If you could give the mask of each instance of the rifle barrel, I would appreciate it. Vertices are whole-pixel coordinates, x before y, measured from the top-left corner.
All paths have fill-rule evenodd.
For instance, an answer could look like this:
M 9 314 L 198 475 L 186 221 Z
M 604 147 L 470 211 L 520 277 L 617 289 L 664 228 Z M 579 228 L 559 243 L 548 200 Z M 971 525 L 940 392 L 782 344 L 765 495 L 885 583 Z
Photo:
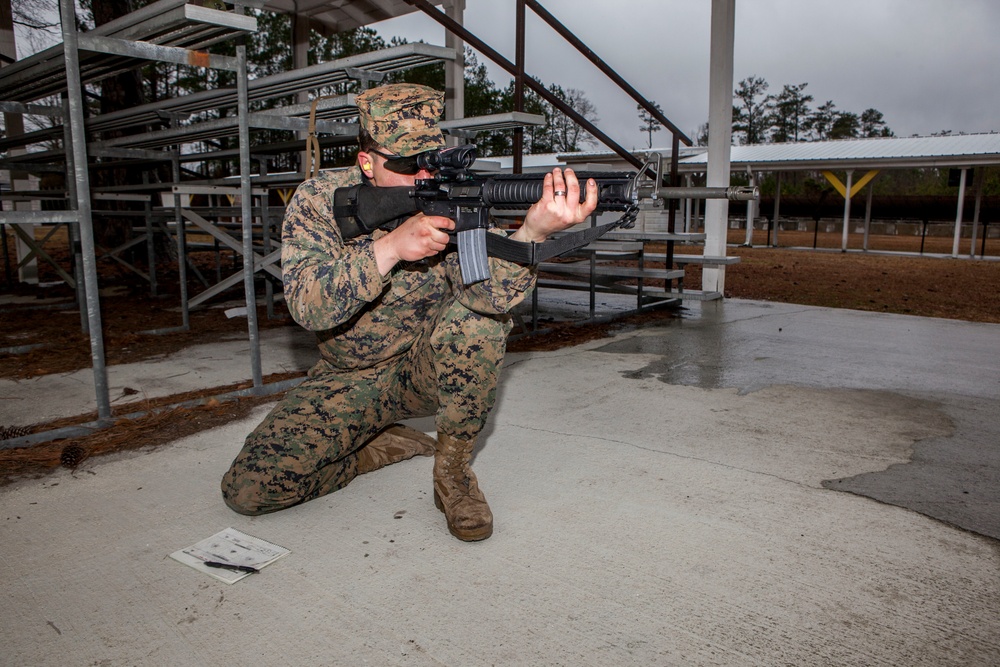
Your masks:
M 648 199 L 653 198 L 654 194 L 659 198 L 666 199 L 727 199 L 731 201 L 747 201 L 759 199 L 759 188 L 746 186 L 712 187 L 661 187 L 657 192 L 654 185 L 640 185 L 639 190 L 640 199 Z

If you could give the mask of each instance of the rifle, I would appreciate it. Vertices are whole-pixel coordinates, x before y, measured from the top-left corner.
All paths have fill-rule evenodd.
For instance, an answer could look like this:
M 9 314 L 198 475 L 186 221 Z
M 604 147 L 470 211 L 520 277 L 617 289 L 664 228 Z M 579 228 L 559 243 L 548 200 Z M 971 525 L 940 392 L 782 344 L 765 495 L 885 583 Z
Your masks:
M 385 166 L 400 173 L 415 173 L 421 169 L 437 172 L 433 178 L 416 180 L 414 187 L 372 187 L 366 184 L 338 188 L 334 193 L 334 216 L 345 240 L 381 229 L 391 230 L 416 213 L 447 217 L 455 222 L 455 235 L 463 281 L 467 285 L 488 279 L 490 275 L 487 257 L 491 255 L 519 263 L 534 264 L 586 245 L 612 229 L 632 226 L 639 210 L 639 201 L 646 199 L 721 198 L 743 201 L 759 198 L 756 187 L 663 187 L 658 176 L 650 182 L 641 182 L 642 177 L 662 173 L 663 159 L 657 154 L 637 172 L 577 172 L 583 201 L 587 179 L 594 178 L 598 188 L 597 212 L 622 212 L 622 216 L 614 222 L 565 235 L 539 244 L 513 241 L 497 234 L 488 234 L 490 209 L 526 210 L 541 198 L 544 174 L 516 174 L 480 175 L 470 171 L 476 157 L 475 145 L 463 145 L 390 160 Z

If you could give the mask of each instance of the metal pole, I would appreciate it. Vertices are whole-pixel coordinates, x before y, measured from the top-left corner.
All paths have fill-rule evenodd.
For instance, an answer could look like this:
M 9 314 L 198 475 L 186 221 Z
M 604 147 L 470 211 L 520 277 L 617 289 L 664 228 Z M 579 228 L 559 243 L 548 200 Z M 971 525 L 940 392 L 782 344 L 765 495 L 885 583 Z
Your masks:
M 263 233 L 262 240 L 264 257 L 268 256 L 272 249 L 271 226 L 271 214 L 269 204 L 270 189 L 265 187 L 260 199 L 260 207 Z M 268 321 L 275 319 L 273 283 L 265 274 L 265 295 Z M 264 157 L 258 160 L 260 177 L 266 177 L 268 173 L 268 165 L 267 158 Z M 280 230 L 278 230 L 278 239 L 280 244 Z
M 525 0 L 516 0 L 516 34 L 514 88 L 514 112 L 524 112 L 525 47 Z M 517 175 L 523 172 L 524 134 L 524 127 L 518 127 L 514 129 L 512 150 L 513 154 L 512 172 Z
M 773 228 L 771 242 L 774 247 L 778 247 L 778 233 L 780 214 L 780 204 L 782 188 L 782 172 L 776 172 L 776 188 L 774 209 L 772 226 Z
M 691 233 L 692 207 L 693 200 L 690 198 L 685 198 L 684 201 L 685 210 L 684 219 L 684 233 Z M 686 174 L 684 178 L 685 186 L 689 188 L 692 186 L 692 174 Z
M 90 328 L 86 304 L 86 292 L 81 247 L 79 218 L 76 223 L 71 223 L 68 227 L 70 250 L 73 260 L 73 271 L 76 282 L 75 291 L 76 300 L 80 315 L 81 330 L 83 334 L 89 336 Z M 66 163 L 65 178 L 68 198 L 70 202 L 76 202 L 78 195 L 76 178 L 72 177 L 75 172 L 75 162 L 72 148 L 73 144 L 71 123 L 64 121 L 63 132 L 64 149 L 66 153 Z M 64 119 L 70 118 L 69 100 L 65 95 L 62 100 L 64 112 Z
M 0 245 L 2 245 L 3 251 L 4 270 L 5 282 L 6 285 L 13 285 L 13 283 L 8 245 L 8 238 L 5 224 L 0 224 Z
M 842 252 L 847 252 L 851 201 L 852 189 L 853 170 L 847 170 L 846 173 L 845 199 L 842 234 Z
M 731 143 L 734 39 L 735 27 L 735 0 L 712 0 L 711 31 L 709 122 L 708 172 L 706 186 L 728 186 L 730 181 L 730 155 Z M 705 201 L 705 255 L 721 257 L 726 255 L 728 211 L 728 199 L 711 199 Z M 704 291 L 725 292 L 725 266 L 703 267 L 702 287 Z
M 748 200 L 746 210 L 746 226 L 745 241 L 744 245 L 748 247 L 752 247 L 752 240 L 754 231 L 755 203 L 753 200 Z M 746 171 L 747 171 L 748 183 L 751 188 L 756 185 L 755 177 L 751 167 L 748 164 Z
M 152 217 L 152 205 L 151 198 L 147 198 L 144 204 L 144 215 L 149 282 L 150 284 L 150 297 L 157 297 L 156 257 L 155 246 L 155 232 Z M 143 171 L 143 180 L 144 184 L 149 184 L 149 172 Z
M 691 231 L 695 231 L 700 228 L 704 228 L 702 217 L 701 204 L 701 200 L 697 198 L 693 198 L 693 214 L 692 227 Z
M 238 67 L 237 78 L 239 126 L 242 233 L 243 234 L 244 282 L 252 377 L 254 387 L 262 387 L 262 371 L 260 343 L 258 329 L 254 280 L 255 267 L 253 241 L 251 166 L 249 147 L 249 111 L 246 44 L 246 37 L 240 37 L 237 44 L 236 55 Z
M 665 268 L 669 270 L 673 267 L 675 242 L 673 236 L 676 232 L 676 215 L 678 203 L 677 199 L 671 198 L 666 202 L 668 214 L 667 231 L 669 235 L 666 244 Z M 680 183 L 679 170 L 680 135 L 675 132 L 672 136 L 669 187 L 678 187 Z M 671 292 L 671 280 L 665 280 L 665 292 Z M 658 182 L 663 183 L 663 174 L 657 173 Z M 645 254 L 645 246 L 642 253 Z M 646 242 L 642 241 L 644 247 Z
M 958 203 L 953 241 L 952 257 L 957 258 L 959 250 L 962 220 L 964 212 L 964 203 L 967 175 L 967 168 L 961 168 Z
M 85 137 L 83 108 L 84 94 L 80 74 L 80 67 L 74 2 L 70 0 L 60 0 L 61 27 L 66 68 L 67 92 L 72 143 L 73 174 L 69 177 L 76 179 L 76 203 L 81 239 L 81 247 L 87 306 L 87 315 L 94 376 L 96 401 L 100 420 L 111 418 L 111 412 L 100 308 L 98 280 L 93 229 L 86 141 Z
M 871 217 L 871 213 L 873 194 L 874 184 L 870 184 L 868 188 L 864 228 L 863 250 L 868 251 Z
M 456 60 L 444 63 L 445 77 L 445 92 L 446 100 L 445 119 L 460 119 L 465 117 L 464 88 L 464 44 L 459 36 L 446 32 L 445 39 L 445 46 L 455 50 Z M 464 21 L 465 0 L 452 0 L 444 6 L 445 11 L 449 17 L 459 23 Z
M 181 194 L 175 190 L 174 197 L 175 219 L 177 239 L 176 240 L 178 252 L 178 274 L 182 319 L 181 329 L 187 331 L 190 327 L 190 314 L 187 279 L 187 257 L 185 220 L 182 213 Z M 175 185 L 180 185 L 180 172 L 179 147 L 177 147 L 172 157 L 172 177 Z
M 978 223 L 980 219 L 982 191 L 985 172 L 985 167 L 980 167 L 977 171 L 974 178 L 975 187 L 975 200 L 969 258 L 975 258 L 975 249 L 977 238 Z

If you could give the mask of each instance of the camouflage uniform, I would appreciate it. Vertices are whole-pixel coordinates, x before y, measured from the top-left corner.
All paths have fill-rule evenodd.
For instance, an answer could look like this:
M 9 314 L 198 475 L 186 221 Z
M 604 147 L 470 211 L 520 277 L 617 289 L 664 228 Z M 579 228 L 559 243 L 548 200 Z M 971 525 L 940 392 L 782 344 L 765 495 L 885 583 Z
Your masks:
M 293 318 L 306 329 L 316 332 L 321 358 L 301 385 L 289 392 L 249 437 L 221 483 L 226 504 L 239 513 L 258 514 L 280 509 L 333 492 L 350 482 L 357 473 L 357 451 L 384 428 L 402 419 L 435 415 L 438 432 L 460 439 L 476 439 L 494 403 L 496 384 L 511 324 L 509 312 L 534 285 L 535 275 L 531 269 L 491 257 L 491 279 L 469 286 L 463 285 L 456 252 L 448 251 L 418 262 L 397 264 L 384 278 L 378 271 L 372 244 L 384 231 L 344 241 L 332 214 L 334 189 L 362 182 L 359 168 L 324 173 L 299 185 L 284 218 L 282 265 L 285 297 Z M 371 136 L 400 155 L 418 153 L 436 138 L 420 135 L 421 127 L 403 122 L 376 128 Z M 363 124 L 371 109 L 360 104 Z M 416 136 L 417 146 L 399 145 Z

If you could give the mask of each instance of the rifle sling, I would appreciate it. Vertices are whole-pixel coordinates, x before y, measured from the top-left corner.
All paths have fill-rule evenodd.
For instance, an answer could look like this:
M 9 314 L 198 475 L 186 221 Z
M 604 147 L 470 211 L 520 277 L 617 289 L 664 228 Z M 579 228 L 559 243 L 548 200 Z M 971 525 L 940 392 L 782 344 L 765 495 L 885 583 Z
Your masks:
M 570 251 L 587 245 L 604 234 L 621 225 L 625 222 L 624 218 L 614 222 L 563 235 L 556 239 L 547 240 L 541 243 L 514 241 L 507 237 L 496 234 L 487 234 L 487 254 L 496 257 L 519 264 L 534 265 Z

